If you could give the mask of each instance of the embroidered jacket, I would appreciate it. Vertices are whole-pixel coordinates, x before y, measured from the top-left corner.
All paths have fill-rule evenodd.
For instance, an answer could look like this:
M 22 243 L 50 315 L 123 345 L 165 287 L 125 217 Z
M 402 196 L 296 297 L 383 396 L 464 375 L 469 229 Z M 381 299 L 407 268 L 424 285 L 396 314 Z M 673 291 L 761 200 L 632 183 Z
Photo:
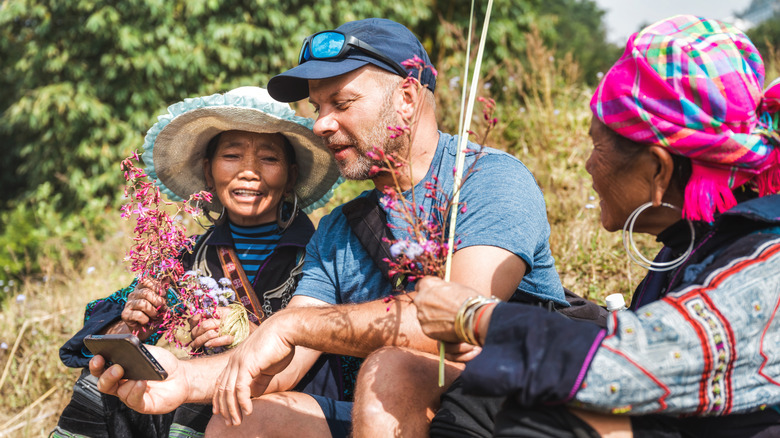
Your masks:
M 567 403 L 606 413 L 689 415 L 701 416 L 751 412 L 780 406 L 780 194 L 742 202 L 716 219 L 714 225 L 698 224 L 694 251 L 681 267 L 666 273 L 650 273 L 636 289 L 630 310 L 611 313 L 606 330 L 584 323 L 572 321 L 534 307 L 505 303 L 497 306 L 492 316 L 486 344 L 481 354 L 469 363 L 463 375 L 464 390 L 476 394 L 513 396 L 523 405 Z M 689 243 L 688 225 L 681 221 L 657 237 L 666 244 L 656 260 L 661 261 L 675 259 Z
M 295 219 L 282 236 L 275 249 L 256 272 L 253 287 L 255 293 L 263 304 L 265 314 L 269 315 L 285 306 L 290 298 L 302 274 L 301 271 L 306 245 L 314 232 L 314 226 L 306 215 L 301 213 Z M 128 296 L 134 290 L 137 281 L 107 297 L 90 302 L 85 309 L 84 327 L 60 348 L 60 358 L 67 367 L 86 367 L 92 355 L 84 345 L 83 340 L 87 335 L 100 333 L 120 318 Z M 184 252 L 180 259 L 185 270 L 191 269 L 196 263 L 196 253 L 201 246 L 205 246 L 205 263 L 215 279 L 225 276 L 216 249 L 220 245 L 233 246 L 233 241 L 228 223 L 224 223 L 211 229 L 199 239 L 192 253 Z M 155 344 L 160 338 L 160 334 L 154 334 L 143 342 L 147 344 Z

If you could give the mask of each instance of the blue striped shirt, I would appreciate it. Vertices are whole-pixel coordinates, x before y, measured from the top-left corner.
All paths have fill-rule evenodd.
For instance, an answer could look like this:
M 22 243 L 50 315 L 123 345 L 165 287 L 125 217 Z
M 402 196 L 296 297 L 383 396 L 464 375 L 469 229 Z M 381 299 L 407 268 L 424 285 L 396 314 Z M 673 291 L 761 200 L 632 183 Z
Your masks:
M 254 283 L 255 275 L 260 267 L 272 252 L 277 245 L 281 237 L 282 233 L 279 227 L 276 223 L 272 223 L 251 227 L 244 227 L 229 223 L 236 253 L 247 276 L 250 283 Z

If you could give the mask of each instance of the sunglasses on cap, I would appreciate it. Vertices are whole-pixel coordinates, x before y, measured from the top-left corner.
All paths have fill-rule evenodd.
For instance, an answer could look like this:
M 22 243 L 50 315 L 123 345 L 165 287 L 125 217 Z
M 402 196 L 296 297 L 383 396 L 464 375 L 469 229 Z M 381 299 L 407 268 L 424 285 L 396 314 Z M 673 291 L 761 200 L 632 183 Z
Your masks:
M 345 58 L 350 46 L 358 49 L 376 59 L 382 61 L 394 69 L 396 73 L 403 77 L 408 77 L 408 72 L 396 62 L 382 54 L 370 45 L 351 35 L 345 34 L 339 31 L 329 30 L 316 33 L 305 38 L 299 56 L 298 64 L 302 64 L 307 61 L 312 60 L 319 60 Z

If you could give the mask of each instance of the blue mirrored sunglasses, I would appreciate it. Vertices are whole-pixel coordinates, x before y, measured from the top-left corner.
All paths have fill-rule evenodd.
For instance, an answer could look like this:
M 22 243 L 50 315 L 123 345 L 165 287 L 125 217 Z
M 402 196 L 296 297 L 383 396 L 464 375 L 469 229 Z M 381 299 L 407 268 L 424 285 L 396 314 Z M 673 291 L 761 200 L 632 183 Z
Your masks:
M 396 73 L 403 77 L 408 77 L 407 71 L 396 62 L 382 54 L 370 45 L 351 35 L 348 35 L 338 31 L 329 30 L 316 33 L 305 38 L 299 56 L 299 65 L 312 59 L 319 60 L 339 58 L 345 57 L 350 47 L 354 47 L 374 58 L 382 61 L 394 69 Z

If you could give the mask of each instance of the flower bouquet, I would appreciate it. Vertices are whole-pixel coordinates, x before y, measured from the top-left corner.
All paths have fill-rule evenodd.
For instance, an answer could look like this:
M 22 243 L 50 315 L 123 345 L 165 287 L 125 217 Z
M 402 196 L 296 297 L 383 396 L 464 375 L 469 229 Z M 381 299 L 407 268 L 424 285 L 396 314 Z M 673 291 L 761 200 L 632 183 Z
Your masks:
M 425 276 L 434 276 L 448 280 L 451 256 L 460 242 L 455 235 L 455 221 L 457 213 L 465 214 L 468 206 L 459 200 L 460 190 L 467 179 L 475 170 L 479 155 L 467 169 L 463 170 L 463 158 L 458 159 L 458 165 L 453 170 L 455 185 L 451 190 L 440 186 L 438 177 L 433 176 L 431 181 L 424 181 L 425 197 L 431 200 L 428 210 L 415 198 L 415 190 L 411 189 L 411 199 L 404 195 L 401 182 L 412 173 L 410 156 L 400 157 L 394 154 L 386 153 L 380 148 L 376 148 L 366 155 L 383 165 L 374 166 L 371 170 L 373 177 L 380 172 L 388 172 L 392 177 L 393 184 L 383 187 L 380 202 L 387 214 L 401 220 L 394 223 L 404 223 L 405 237 L 388 241 L 392 258 L 384 260 L 390 268 L 388 275 L 393 278 L 399 274 L 409 282 Z M 490 131 L 498 123 L 493 114 L 496 105 L 492 99 L 478 98 L 484 107 L 483 116 L 487 124 L 481 139 L 484 144 Z M 392 131 L 391 138 L 404 135 L 409 137 L 409 143 L 413 142 L 416 110 L 411 119 L 402 119 L 403 125 L 387 127 Z M 423 69 L 430 68 L 436 76 L 435 70 L 416 57 L 401 63 L 408 68 L 417 69 L 421 78 Z M 466 148 L 468 135 L 461 135 L 461 146 L 458 155 L 464 156 L 475 151 Z M 424 86 L 411 77 L 406 79 L 405 87 L 418 87 L 418 96 Z M 391 295 L 384 300 L 388 302 L 398 298 Z M 439 384 L 443 386 L 443 372 L 440 372 Z M 443 348 L 439 348 L 442 356 L 441 367 L 443 371 Z M 388 221 L 390 228 L 398 228 Z M 469 134 L 474 134 L 469 130 L 465 130 Z
M 163 199 L 158 187 L 148 180 L 145 172 L 137 166 L 139 158 L 136 152 L 120 163 L 127 182 L 124 193 L 127 202 L 120 208 L 122 218 L 136 218 L 133 240 L 134 244 L 125 258 L 140 284 L 147 279 L 159 285 L 160 294 L 165 297 L 167 302 L 155 328 L 168 342 L 180 348 L 186 347 L 187 343 L 182 341 L 180 333 L 188 329 L 193 318 L 220 318 L 217 307 L 228 307 L 232 310 L 221 324 L 221 332 L 233 335 L 234 341 L 230 348 L 246 338 L 249 332 L 248 316 L 244 307 L 236 301 L 236 293 L 229 279 L 216 280 L 197 271 L 185 271 L 179 259 L 180 253 L 193 250 L 194 240 L 186 235 L 186 229 L 182 221 L 182 213 L 197 217 L 202 214 L 197 201 L 211 202 L 212 193 L 202 191 L 194 194 L 183 203 L 170 202 Z M 175 211 L 170 215 L 165 209 Z

